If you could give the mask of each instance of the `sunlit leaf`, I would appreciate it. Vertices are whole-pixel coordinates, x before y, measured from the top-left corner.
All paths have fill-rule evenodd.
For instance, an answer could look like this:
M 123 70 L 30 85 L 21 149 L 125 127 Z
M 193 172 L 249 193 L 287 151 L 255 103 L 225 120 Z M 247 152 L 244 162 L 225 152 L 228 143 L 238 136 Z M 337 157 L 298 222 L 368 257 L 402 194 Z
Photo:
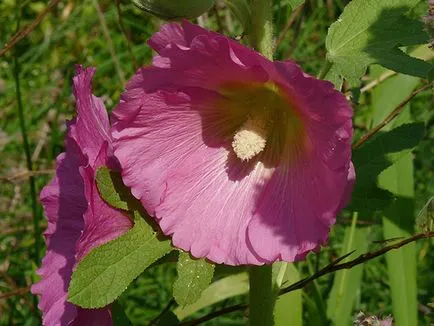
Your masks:
M 335 273 L 333 284 L 327 303 L 327 316 L 333 321 L 334 325 L 351 325 L 353 313 L 353 309 L 356 297 L 361 284 L 362 279 L 363 265 L 359 265 L 351 269 L 345 269 Z M 339 256 L 342 256 L 355 250 L 360 254 L 366 251 L 368 246 L 368 240 L 369 228 L 357 228 L 357 213 L 353 218 L 353 222 L 351 227 L 347 227 L 345 234 L 344 244 Z
M 274 326 L 284 326 L 288 325 L 297 326 L 303 326 L 302 315 L 303 314 L 302 307 L 302 290 L 298 290 L 296 291 L 290 292 L 280 296 L 277 298 L 274 310 Z M 300 280 L 299 272 L 298 271 L 294 264 L 288 263 L 280 263 L 280 265 L 285 267 L 284 275 L 281 280 L 282 284 L 291 284 L 296 282 Z
M 200 299 L 193 304 L 183 307 L 177 307 L 174 311 L 180 320 L 182 320 L 199 310 L 206 307 L 229 298 L 247 293 L 249 289 L 249 281 L 247 273 L 239 273 L 241 274 L 232 275 L 224 278 L 212 283 L 211 285 L 202 292 Z
M 106 167 L 102 167 L 97 170 L 96 177 L 96 181 L 99 193 L 102 198 L 110 205 L 115 208 L 125 210 L 129 210 L 128 203 L 126 197 L 131 195 L 129 189 L 123 184 L 120 173 L 112 171 Z
M 211 281 L 214 273 L 214 265 L 204 259 L 195 259 L 191 257 L 189 253 L 181 252 L 179 256 L 177 267 L 178 276 L 173 287 L 173 295 L 175 299 L 180 306 L 184 306 L 195 303 L 200 297 L 203 291 L 207 288 Z
M 377 63 L 398 72 L 425 78 L 432 65 L 424 61 L 409 56 L 398 47 L 428 43 L 428 37 L 420 18 L 410 18 L 409 13 L 421 0 L 353 0 L 346 6 L 342 15 L 330 28 L 327 36 L 326 43 L 328 60 L 334 64 L 335 74 L 340 74 L 354 83 L 365 74 L 366 69 L 369 65 Z
M 379 176 L 379 186 L 393 193 L 397 198 L 389 208 L 384 212 L 383 223 L 383 234 L 385 239 L 400 237 L 407 237 L 414 233 L 415 222 L 413 196 L 414 198 L 413 159 L 412 154 L 407 152 L 404 157 L 391 166 Z M 417 286 L 416 282 L 417 272 L 416 249 L 415 244 L 413 243 L 399 249 L 386 254 L 386 259 L 392 298 L 393 314 L 396 326 L 417 325 L 418 321 L 417 314 Z M 383 83 L 376 88 L 371 96 L 374 109 L 373 124 L 377 123 L 400 102 L 410 94 L 419 83 L 418 79 L 407 76 L 398 75 Z M 385 128 L 397 130 L 401 124 L 412 122 L 410 112 L 407 107 L 395 121 Z M 379 75 L 383 70 L 373 72 Z
M 73 274 L 69 288 L 69 301 L 83 308 L 98 308 L 103 307 L 113 302 L 127 287 L 132 281 L 154 262 L 172 250 L 169 240 L 160 241 L 151 227 L 136 213 L 135 223 L 134 227 L 126 233 L 118 238 L 92 250 L 78 265 Z

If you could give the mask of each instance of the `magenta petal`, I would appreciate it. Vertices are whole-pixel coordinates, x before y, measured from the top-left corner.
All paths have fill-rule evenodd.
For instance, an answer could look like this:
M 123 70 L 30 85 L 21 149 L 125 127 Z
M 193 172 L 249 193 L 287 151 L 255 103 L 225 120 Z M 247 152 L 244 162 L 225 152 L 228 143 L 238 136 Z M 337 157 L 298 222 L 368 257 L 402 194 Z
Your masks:
M 130 81 L 119 105 L 112 113 L 116 121 L 113 128 L 115 154 L 121 164 L 123 179 L 148 212 L 155 217 L 165 234 L 171 235 L 174 245 L 190 252 L 196 257 L 205 257 L 216 262 L 234 265 L 270 263 L 277 260 L 294 261 L 303 258 L 309 251 L 316 250 L 327 241 L 329 231 L 338 213 L 348 202 L 354 179 L 354 170 L 351 162 L 352 110 L 344 96 L 333 88 L 329 82 L 318 80 L 304 73 L 298 65 L 292 62 L 271 62 L 252 50 L 216 33 L 209 32 L 187 22 L 166 25 L 149 42 L 160 55 L 154 58 L 153 66 L 140 70 Z M 235 92 L 243 92 L 242 86 L 280 95 L 285 109 L 283 117 L 291 115 L 295 132 L 289 138 L 287 130 L 283 138 L 278 138 L 278 144 L 270 149 L 278 159 L 268 161 L 259 159 L 246 162 L 236 158 L 231 146 L 235 129 L 225 127 L 233 122 L 226 120 L 218 120 L 225 109 L 237 112 Z M 225 116 L 237 120 L 237 114 Z M 226 134 L 220 130 L 233 130 Z M 223 109 L 220 103 L 229 104 Z
M 32 293 L 41 295 L 39 307 L 43 314 L 43 325 L 67 325 L 74 320 L 77 314 L 77 308 L 66 301 L 69 281 L 75 261 L 75 244 L 81 233 L 83 226 L 82 216 L 86 210 L 87 204 L 83 194 L 83 181 L 80 176 L 78 169 L 80 162 L 75 143 L 69 141 L 67 152 L 60 155 L 57 160 L 56 178 L 42 190 L 40 197 L 48 219 L 48 227 L 45 233 L 47 244 L 47 251 L 38 273 L 41 277 L 40 281 L 32 287 Z
M 95 70 L 91 68 L 85 69 L 78 67 L 74 80 L 74 91 L 77 101 L 77 117 L 68 124 L 68 132 L 66 142 L 66 152 L 59 155 L 57 160 L 56 175 L 52 182 L 41 191 L 41 199 L 48 221 L 48 227 L 45 233 L 47 245 L 46 255 L 38 272 L 42 279 L 32 287 L 32 293 L 40 295 L 39 307 L 43 313 L 43 325 L 112 325 L 109 308 L 94 310 L 81 309 L 67 301 L 67 291 L 74 266 L 90 249 L 114 238 L 131 227 L 131 222 L 125 215 L 105 204 L 99 196 L 94 179 L 96 169 L 103 165 L 117 166 L 113 162 L 108 117 L 102 101 L 91 94 L 91 81 Z

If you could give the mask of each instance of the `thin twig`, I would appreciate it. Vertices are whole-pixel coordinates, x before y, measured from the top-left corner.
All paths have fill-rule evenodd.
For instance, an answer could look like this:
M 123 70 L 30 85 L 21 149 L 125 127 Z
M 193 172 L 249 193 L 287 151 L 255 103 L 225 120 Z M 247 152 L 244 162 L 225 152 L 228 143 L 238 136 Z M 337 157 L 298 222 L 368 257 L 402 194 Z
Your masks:
M 418 89 L 413 92 L 403 101 L 389 114 L 386 117 L 386 118 L 362 137 L 353 145 L 353 150 L 359 147 L 371 138 L 376 134 L 389 123 L 400 114 L 407 104 L 417 95 L 422 92 L 431 87 L 431 84 L 427 84 L 422 87 Z
M 103 34 L 107 42 L 107 45 L 111 56 L 113 61 L 120 80 L 123 87 L 126 83 L 124 75 L 124 74 L 121 68 L 119 60 L 116 54 L 113 42 L 105 20 L 104 14 L 97 0 L 93 0 L 92 2 L 97 12 L 98 18 L 99 19 Z
M 30 289 L 29 287 L 25 288 L 20 288 L 10 292 L 6 293 L 0 294 L 0 299 L 6 299 L 13 296 L 22 295 L 28 293 Z
M 274 48 L 276 49 L 279 45 L 284 39 L 287 33 L 292 25 L 295 21 L 298 16 L 301 12 L 303 10 L 304 4 L 302 4 L 292 13 L 287 23 L 279 35 L 276 41 L 275 42 Z
M 195 326 L 213 319 L 218 317 L 222 315 L 237 311 L 246 309 L 249 306 L 246 304 L 239 304 L 237 305 L 231 306 L 214 312 L 200 318 L 191 321 L 183 322 L 182 322 L 178 325 L 183 326 Z
M 408 244 L 422 239 L 434 237 L 434 232 L 428 232 L 426 233 L 419 233 L 399 242 L 382 248 L 375 251 L 369 252 L 361 255 L 355 259 L 348 262 L 337 264 L 333 262 L 311 276 L 293 284 L 290 286 L 281 290 L 278 294 L 281 295 L 303 288 L 308 284 L 314 280 L 322 276 L 344 269 L 349 269 L 373 259 L 378 257 L 392 250 L 398 249 Z
M 364 93 L 370 90 L 382 82 L 393 76 L 397 74 L 397 72 L 389 70 L 382 74 L 377 78 L 372 81 L 361 88 L 360 92 L 363 93 Z
M 128 51 L 131 59 L 134 71 L 136 71 L 138 68 L 137 60 L 136 59 L 132 49 L 132 45 L 131 32 L 126 30 L 123 20 L 121 8 L 120 0 L 116 0 L 116 5 L 118 18 L 118 22 L 121 30 L 125 37 L 127 44 Z
M 398 74 L 396 71 L 393 71 L 387 70 L 377 78 L 373 80 L 360 89 L 361 94 L 362 94 L 369 91 L 386 80 Z M 426 61 L 432 60 L 434 58 L 434 54 L 431 50 L 427 55 L 417 56 L 416 58 Z M 350 99 L 351 94 L 345 94 L 347 95 L 347 99 Z
M 35 29 L 48 13 L 52 11 L 55 6 L 61 1 L 59 0 L 52 0 L 44 10 L 31 24 L 26 26 L 17 32 L 15 34 L 5 45 L 5 46 L 0 52 L 0 57 L 2 56 L 9 51 L 19 42 Z
M 15 183 L 19 180 L 21 179 L 42 175 L 50 175 L 54 174 L 55 170 L 51 169 L 46 169 L 48 170 L 40 170 L 32 171 L 26 170 L 22 172 L 9 176 L 0 176 L 0 180 L 9 181 L 7 182 Z
M 342 261 L 353 253 L 354 251 L 343 256 L 337 259 L 314 274 L 279 291 L 278 296 L 303 288 L 315 280 L 325 275 L 344 269 L 349 269 L 378 257 L 392 250 L 398 249 L 408 244 L 422 239 L 433 238 L 434 236 L 434 231 L 416 234 L 402 241 L 382 248 L 375 251 L 365 253 L 353 260 L 343 263 L 339 263 Z M 228 313 L 241 310 L 248 308 L 248 304 L 239 304 L 219 310 L 194 320 L 180 323 L 183 326 L 195 326 Z

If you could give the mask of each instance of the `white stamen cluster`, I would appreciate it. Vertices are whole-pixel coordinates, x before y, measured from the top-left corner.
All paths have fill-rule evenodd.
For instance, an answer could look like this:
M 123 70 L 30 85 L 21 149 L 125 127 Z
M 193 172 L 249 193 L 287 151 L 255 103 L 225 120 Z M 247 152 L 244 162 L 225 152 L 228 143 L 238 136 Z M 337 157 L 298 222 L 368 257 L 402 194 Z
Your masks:
M 255 119 L 249 118 L 237 132 L 235 133 L 232 144 L 232 147 L 237 157 L 243 161 L 247 161 L 251 159 L 255 156 L 263 151 L 266 145 L 266 140 L 267 136 L 266 127 L 262 117 L 256 117 Z

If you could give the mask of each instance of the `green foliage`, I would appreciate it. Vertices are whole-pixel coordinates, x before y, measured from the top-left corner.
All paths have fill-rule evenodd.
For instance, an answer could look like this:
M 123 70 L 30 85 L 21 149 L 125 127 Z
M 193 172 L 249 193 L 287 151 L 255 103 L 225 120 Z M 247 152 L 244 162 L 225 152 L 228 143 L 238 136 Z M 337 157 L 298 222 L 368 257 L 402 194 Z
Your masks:
M 359 265 L 349 270 L 343 270 L 335 273 L 333 285 L 327 303 L 327 316 L 333 321 L 334 325 L 350 325 L 352 321 L 353 309 L 358 291 L 359 292 L 362 279 L 363 265 Z M 369 244 L 367 238 L 370 231 L 366 228 L 357 228 L 358 213 L 354 213 L 351 227 L 346 228 L 343 248 L 340 253 L 340 257 L 353 251 L 356 251 L 356 254 L 363 254 L 367 249 Z M 350 259 L 347 257 L 343 262 Z
M 172 250 L 169 240 L 165 240 L 161 241 L 151 227 L 136 213 L 134 228 L 118 238 L 92 250 L 78 265 L 72 276 L 71 282 L 69 288 L 69 301 L 84 308 L 98 308 L 103 307 L 109 304 L 119 297 L 129 284 L 141 273 L 154 262 Z
M 190 254 L 185 252 L 181 252 L 178 261 L 177 268 L 178 276 L 173 287 L 173 295 L 175 299 L 180 306 L 184 306 L 192 304 L 198 300 L 203 292 L 209 285 L 213 277 L 215 265 L 203 259 L 197 259 L 191 258 Z
M 174 326 L 179 324 L 179 321 L 176 315 L 171 311 L 167 311 L 166 313 L 162 315 L 160 319 L 157 321 L 156 325 L 159 326 Z
M 413 196 L 414 198 L 414 171 L 412 153 L 407 152 L 402 157 L 379 176 L 378 182 L 379 186 L 393 193 L 397 198 L 383 214 L 383 230 L 384 238 L 407 237 L 414 233 L 415 225 Z M 416 275 L 417 271 L 416 250 L 414 243 L 398 250 L 386 254 L 386 259 L 391 290 L 394 317 L 396 326 L 417 325 L 417 292 Z M 374 107 L 373 122 L 377 123 L 400 102 L 408 96 L 420 82 L 415 78 L 399 75 L 385 82 L 373 92 L 372 103 Z M 387 129 L 393 128 L 390 132 L 400 129 L 412 120 L 408 107 Z
M 353 0 L 346 7 L 339 19 L 330 27 L 326 42 L 328 60 L 334 64 L 333 69 L 354 84 L 364 75 L 368 66 L 372 64 L 377 63 L 398 72 L 425 78 L 432 66 L 424 61 L 409 56 L 398 47 L 427 43 L 428 36 L 420 19 L 409 17 L 409 12 L 421 1 L 417 0 Z
M 230 8 L 232 12 L 235 16 L 240 22 L 242 26 L 243 30 L 243 32 L 247 34 L 250 30 L 252 22 L 251 21 L 251 13 L 250 8 L 247 2 L 247 0 L 224 0 L 225 4 Z
M 274 310 L 274 326 L 285 326 L 287 325 L 298 326 L 303 326 L 302 312 L 303 314 L 302 297 L 302 290 L 298 290 L 280 296 L 277 298 Z M 291 284 L 300 280 L 300 274 L 294 264 L 288 263 L 277 264 L 280 270 L 279 272 L 284 274 L 282 276 L 278 281 L 279 288 L 285 284 Z
M 96 95 L 101 96 L 109 110 L 115 106 L 123 89 L 114 64 L 114 57 L 119 58 L 126 80 L 133 74 L 137 66 L 148 65 L 152 51 L 144 44 L 161 23 L 150 15 L 145 15 L 128 0 L 120 1 L 126 36 L 120 27 L 115 1 L 99 0 L 113 46 L 113 56 L 92 1 L 62 1 L 31 33 L 15 46 L 21 66 L 21 79 L 26 122 L 34 166 L 38 173 L 35 177 L 38 191 L 51 179 L 55 158 L 64 148 L 64 121 L 74 116 L 74 102 L 71 95 L 71 81 L 74 63 L 97 67 L 97 73 L 93 82 Z M 29 190 L 25 178 L 9 178 L 23 172 L 23 156 L 12 73 L 13 56 L 11 52 L 0 58 L 0 213 L 0 253 L 0 325 L 41 325 L 31 293 L 7 296 L 22 288 L 28 288 L 36 280 L 35 271 L 37 267 L 29 258 L 35 244 L 28 219 L 31 208 Z M 363 268 L 363 278 L 353 306 L 355 310 L 382 315 L 395 314 L 392 307 L 392 293 L 396 303 L 400 295 L 414 295 L 404 283 L 414 286 L 414 278 L 418 283 L 419 325 L 430 325 L 429 316 L 422 313 L 434 299 L 432 274 L 434 258 L 431 241 L 420 241 L 410 254 L 398 253 L 401 258 L 394 261 L 379 259 L 368 262 Z M 338 17 L 347 3 L 357 2 L 344 0 L 322 1 L 307 1 L 303 9 L 295 18 L 278 45 L 275 57 L 281 60 L 293 59 L 312 75 L 319 73 L 325 60 L 325 40 L 328 28 Z M 133 325 L 146 325 L 163 311 L 172 297 L 172 285 L 176 277 L 176 263 L 161 263 L 175 260 L 172 255 L 168 255 L 142 273 L 111 307 L 115 324 L 123 325 L 129 323 L 118 309 L 123 309 Z M 434 153 L 433 136 L 432 95 L 428 90 L 411 101 L 411 113 L 413 120 L 426 122 L 426 137 L 409 156 L 410 145 L 402 153 L 399 148 L 384 155 L 388 163 L 408 160 L 407 156 L 414 158 L 416 214 L 420 211 L 433 195 L 432 170 Z M 198 301 L 185 307 L 176 307 L 172 310 L 182 319 L 194 319 L 234 304 L 247 303 L 248 281 L 246 272 L 221 278 L 217 266 L 215 280 L 202 293 Z M 400 87 L 414 83 L 401 76 L 392 78 L 361 94 L 360 99 L 354 106 L 356 126 L 356 138 L 371 127 L 373 98 L 378 122 L 401 101 L 399 94 L 409 94 Z M 375 182 L 379 169 L 371 173 L 367 183 L 359 167 L 357 182 L 350 209 L 359 207 L 361 211 L 372 209 L 383 211 L 391 205 L 393 197 L 402 198 L 392 189 L 378 188 Z M 335 276 L 328 274 L 302 290 L 303 325 L 322 326 L 327 325 L 322 312 L 331 308 L 324 306 Z M 324 266 L 344 251 L 347 212 L 343 212 L 333 229 L 328 244 L 317 257 L 319 266 Z M 220 31 L 233 37 L 240 36 L 242 30 L 238 18 L 226 8 L 219 6 L 220 26 L 213 10 L 200 18 L 206 28 Z M 135 209 L 127 188 L 125 193 L 118 189 L 117 174 L 111 172 L 107 189 L 99 182 L 100 194 L 114 207 L 130 211 Z M 0 1 L 0 41 L 5 45 L 15 33 L 16 3 L 11 0 Z M 279 37 L 293 13 L 294 4 L 301 1 L 274 1 L 275 37 Z M 21 1 L 22 26 L 32 23 L 47 5 L 47 1 Z M 245 311 L 240 311 L 208 321 L 205 325 L 244 325 L 246 321 Z M 405 200 L 392 212 L 386 211 L 388 218 L 393 213 L 404 218 L 392 224 L 414 224 L 413 215 L 407 214 L 413 204 Z M 369 238 L 380 241 L 383 237 L 383 225 L 373 224 Z M 326 77 L 335 81 L 340 90 L 342 84 L 341 72 L 332 67 Z M 304 262 L 295 264 L 302 279 L 316 270 L 315 265 L 308 270 Z M 177 321 L 169 310 L 157 324 L 165 326 Z M 416 274 L 408 273 L 405 263 L 413 266 L 408 256 L 417 257 L 418 269 Z M 388 275 L 393 269 L 405 275 L 390 282 Z M 342 290 L 346 294 L 354 285 L 347 277 Z M 363 76 L 362 82 L 371 83 L 379 75 Z M 362 15 L 358 13 L 352 25 L 364 23 Z M 396 147 L 407 140 L 407 135 L 396 138 Z M 402 320 L 408 312 L 403 308 L 395 317 Z M 372 214 L 358 215 L 361 223 L 370 218 Z M 427 54 L 424 61 L 432 57 L 432 51 L 425 46 Z M 136 64 L 127 49 L 130 42 Z M 370 250 L 377 249 L 379 244 L 368 244 Z M 349 91 L 347 83 L 343 83 L 343 92 Z M 382 41 L 391 33 L 386 29 Z M 288 312 L 293 310 L 291 305 L 285 304 Z M 391 177 L 389 183 L 402 180 Z M 357 226 L 355 234 L 363 230 L 361 226 Z M 399 22 L 420 18 L 413 16 Z M 392 46 L 391 55 L 399 50 Z M 224 267 L 232 273 L 236 268 Z M 402 32 L 404 24 L 395 30 Z M 45 230 L 45 218 L 40 225 Z M 380 100 L 378 95 L 384 92 L 384 97 Z M 361 70 L 356 61 L 355 70 Z M 370 8 L 360 8 L 362 13 Z M 378 5 L 388 2 L 379 0 Z M 360 193 L 359 183 L 364 188 Z M 372 2 L 363 1 L 367 6 Z
M 173 20 L 185 18 L 194 18 L 202 14 L 210 9 L 214 3 L 214 0 L 184 0 L 180 1 L 166 0 L 131 0 L 135 5 L 141 9 L 154 15 L 160 18 L 168 20 Z
M 353 160 L 358 177 L 358 186 L 363 188 L 374 183 L 378 175 L 384 170 L 392 165 L 400 159 L 412 149 L 420 142 L 424 135 L 425 127 L 423 123 L 408 123 L 387 132 L 382 132 L 368 141 L 362 146 L 353 152 Z
M 123 210 L 129 210 L 128 203 L 125 197 L 127 196 L 131 197 L 130 191 L 123 183 L 120 174 L 116 172 L 112 171 L 106 167 L 102 167 L 97 170 L 96 177 L 96 181 L 99 192 L 104 201 L 113 207 Z
M 431 197 L 428 201 L 420 211 L 418 215 L 416 220 L 418 229 L 424 232 L 430 232 L 434 230 L 434 197 Z
M 288 2 L 292 9 L 293 10 L 300 6 L 301 5 L 306 1 L 304 0 L 288 0 Z
M 409 153 L 420 141 L 423 137 L 425 128 L 423 123 L 412 123 L 403 125 L 388 132 L 384 132 L 379 134 L 359 148 L 353 152 L 353 161 L 356 169 L 357 179 L 353 193 L 350 208 L 356 210 L 363 212 L 370 212 L 381 211 L 390 205 L 393 198 L 393 194 L 386 189 L 381 189 L 376 186 L 377 178 L 379 174 Z
M 122 307 L 117 300 L 111 306 L 111 312 L 113 320 L 113 326 L 130 326 L 132 325 L 130 321 L 124 311 Z
M 238 273 L 240 274 L 231 275 L 216 281 L 211 284 L 203 291 L 199 300 L 192 304 L 184 307 L 177 307 L 174 311 L 180 320 L 182 320 L 199 310 L 235 296 L 239 296 L 248 292 L 249 288 L 249 281 L 247 273 Z

